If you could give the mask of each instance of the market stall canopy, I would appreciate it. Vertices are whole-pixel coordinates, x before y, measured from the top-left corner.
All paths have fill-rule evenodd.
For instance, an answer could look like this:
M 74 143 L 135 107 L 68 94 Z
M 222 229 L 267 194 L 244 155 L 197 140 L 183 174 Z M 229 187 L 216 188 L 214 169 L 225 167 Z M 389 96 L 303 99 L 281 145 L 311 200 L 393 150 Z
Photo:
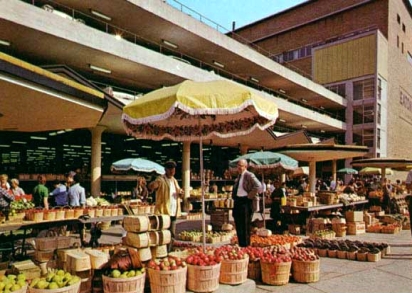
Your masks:
M 211 139 L 215 136 L 225 138 L 249 134 L 256 129 L 264 130 L 274 124 L 278 116 L 278 109 L 275 103 L 256 94 L 248 88 L 230 81 L 220 80 L 208 82 L 196 82 L 188 80 L 174 86 L 161 88 L 145 95 L 124 107 L 122 119 L 127 133 L 136 137 L 155 140 L 170 139 L 178 141 L 195 141 Z
M 333 144 L 299 144 L 295 145 L 290 145 L 280 148 L 276 149 L 276 152 L 282 153 L 287 155 L 299 161 L 309 162 L 313 161 L 317 162 L 321 161 L 325 161 L 343 159 L 363 156 L 368 153 L 368 147 L 364 146 L 343 145 Z
M 381 168 L 373 167 L 366 167 L 362 169 L 359 172 L 360 175 L 381 175 L 382 173 Z M 391 169 L 387 168 L 385 168 L 385 175 L 393 175 L 393 171 Z
M 344 168 L 340 169 L 336 171 L 337 173 L 350 174 L 358 174 L 358 170 L 351 168 Z
M 388 158 L 383 157 L 381 158 L 371 158 L 367 159 L 355 160 L 351 162 L 352 166 L 357 167 L 371 167 L 382 168 L 403 169 L 403 168 L 407 169 L 412 167 L 412 160 L 410 159 Z
M 161 175 L 165 174 L 165 170 L 163 166 L 159 165 L 159 164 L 149 160 L 140 158 L 126 158 L 112 163 L 110 170 L 115 173 L 122 172 L 126 172 L 132 170 L 138 172 L 149 173 L 153 173 L 153 172 L 158 174 Z

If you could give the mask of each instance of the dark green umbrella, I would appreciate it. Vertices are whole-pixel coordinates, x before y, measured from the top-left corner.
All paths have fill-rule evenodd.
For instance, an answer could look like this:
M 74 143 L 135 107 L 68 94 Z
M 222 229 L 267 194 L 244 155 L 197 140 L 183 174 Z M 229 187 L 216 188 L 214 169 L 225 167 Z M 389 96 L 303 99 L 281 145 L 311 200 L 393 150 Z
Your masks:
M 229 162 L 229 166 L 232 171 L 235 171 L 236 169 L 237 162 L 242 159 L 247 159 L 250 169 L 259 174 L 270 174 L 283 172 L 288 171 L 294 171 L 298 166 L 298 161 L 286 155 L 279 153 L 267 151 L 258 151 L 260 152 L 249 153 L 241 156 Z

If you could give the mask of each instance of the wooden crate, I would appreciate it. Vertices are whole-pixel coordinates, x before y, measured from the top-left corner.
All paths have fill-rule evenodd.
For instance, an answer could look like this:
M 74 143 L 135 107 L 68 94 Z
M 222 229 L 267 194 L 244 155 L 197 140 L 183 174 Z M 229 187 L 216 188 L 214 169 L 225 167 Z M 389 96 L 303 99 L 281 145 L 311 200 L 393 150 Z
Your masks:
M 220 230 L 223 224 L 228 223 L 229 223 L 229 211 L 225 210 L 219 210 L 211 212 L 210 217 L 210 222 L 213 228 L 213 230 Z

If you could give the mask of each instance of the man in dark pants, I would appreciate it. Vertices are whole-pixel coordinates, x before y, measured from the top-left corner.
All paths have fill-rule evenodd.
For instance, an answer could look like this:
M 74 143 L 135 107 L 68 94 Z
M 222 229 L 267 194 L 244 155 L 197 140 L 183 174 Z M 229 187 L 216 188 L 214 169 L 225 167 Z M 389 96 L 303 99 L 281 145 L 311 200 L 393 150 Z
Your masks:
M 245 159 L 240 159 L 237 164 L 237 168 L 239 175 L 235 182 L 232 194 L 234 201 L 233 216 L 235 223 L 239 246 L 246 247 L 250 245 L 250 235 L 252 216 L 253 218 L 252 204 L 253 198 L 257 196 L 259 189 L 261 185 L 259 181 L 253 173 L 247 171 L 248 164 Z

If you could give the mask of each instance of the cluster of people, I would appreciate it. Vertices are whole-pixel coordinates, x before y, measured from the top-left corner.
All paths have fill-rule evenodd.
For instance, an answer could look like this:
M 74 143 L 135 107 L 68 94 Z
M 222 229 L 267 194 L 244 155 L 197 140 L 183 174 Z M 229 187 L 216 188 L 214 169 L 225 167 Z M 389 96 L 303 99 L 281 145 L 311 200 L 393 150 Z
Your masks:
M 53 188 L 49 190 L 46 184 L 47 180 L 45 175 L 38 175 L 37 183 L 32 192 L 32 200 L 36 207 L 40 207 L 48 209 L 52 206 L 85 206 L 86 202 L 86 197 L 85 188 L 81 186 L 81 176 L 75 172 L 72 171 L 66 174 L 66 181 L 63 183 L 56 179 L 53 183 Z M 0 177 L 0 206 L 2 210 L 7 212 L 11 202 L 17 198 L 26 194 L 24 190 L 19 185 L 19 180 L 15 178 L 11 179 L 9 184 L 7 174 L 2 174 Z

